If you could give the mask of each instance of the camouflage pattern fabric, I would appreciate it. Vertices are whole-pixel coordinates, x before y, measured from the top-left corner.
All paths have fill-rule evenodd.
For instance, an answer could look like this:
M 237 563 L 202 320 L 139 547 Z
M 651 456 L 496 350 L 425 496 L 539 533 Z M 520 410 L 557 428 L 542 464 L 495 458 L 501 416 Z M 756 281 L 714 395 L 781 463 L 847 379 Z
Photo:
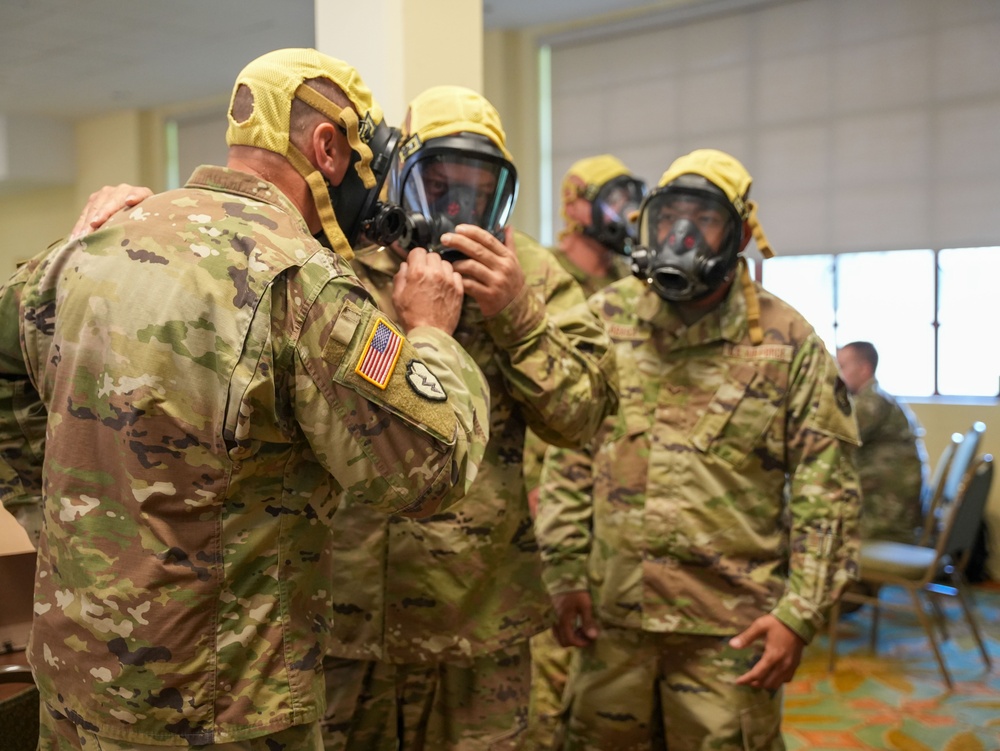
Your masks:
M 123 742 L 100 736 L 88 731 L 68 718 L 44 706 L 41 713 L 40 740 L 39 748 L 48 751 L 156 751 L 164 746 L 132 742 Z M 323 751 L 321 727 L 319 721 L 291 727 L 266 736 L 232 742 L 196 746 L 201 751 Z
M 559 267 L 545 248 L 518 232 L 515 245 L 526 280 L 525 290 L 500 314 L 486 321 L 473 300 L 467 298 L 455 337 L 471 353 L 486 375 L 491 390 L 491 436 L 476 480 L 465 499 L 452 510 L 417 521 L 394 516 L 387 521 L 364 507 L 345 508 L 341 520 L 350 519 L 334 533 L 333 556 L 339 563 L 334 583 L 333 657 L 426 666 L 437 661 L 463 664 L 521 645 L 552 622 L 551 604 L 541 580 L 541 562 L 521 472 L 526 427 L 561 445 L 583 445 L 617 404 L 617 388 L 610 342 L 601 324 L 587 307 L 580 288 Z M 357 256 L 355 263 L 360 276 L 381 305 L 390 306 L 392 281 L 400 260 L 390 252 Z M 511 686 L 497 693 L 518 704 L 506 713 L 526 715 L 527 694 Z M 335 716 L 351 716 L 338 702 L 351 700 L 342 693 L 327 708 Z M 368 726 L 363 714 L 353 721 Z
M 554 443 L 579 446 L 587 441 L 617 404 L 614 361 L 606 331 L 587 307 L 580 290 L 552 259 L 550 253 L 527 236 L 517 233 L 517 253 L 527 281 L 521 293 L 498 315 L 486 321 L 473 300 L 467 297 L 455 337 L 481 367 L 489 384 L 491 397 L 490 440 L 475 482 L 459 506 L 417 521 L 377 515 L 364 508 L 345 508 L 333 537 L 333 557 L 339 562 L 333 584 L 335 613 L 333 655 L 347 658 L 384 660 L 401 663 L 455 659 L 485 654 L 528 638 L 551 623 L 551 605 L 541 580 L 541 561 L 524 489 L 522 466 L 524 434 L 528 426 Z M 392 279 L 401 261 L 390 251 L 359 256 L 354 263 L 365 286 L 385 310 L 390 310 Z
M 531 662 L 531 688 L 529 700 L 528 723 L 523 749 L 549 750 L 557 748 L 556 739 L 562 723 L 564 696 L 573 659 L 580 651 L 573 648 L 564 648 L 558 642 L 551 629 L 536 634 L 530 639 Z
M 857 465 L 862 491 L 862 508 L 860 524 L 861 538 L 914 543 L 916 530 L 922 526 L 922 490 L 927 481 L 928 460 L 922 437 L 923 430 L 910 410 L 881 388 L 873 379 L 853 396 L 862 445 L 857 453 Z
M 586 450 L 550 449 L 546 455 L 536 529 L 542 544 L 546 582 L 552 594 L 590 589 L 596 614 L 602 623 L 648 631 L 733 636 L 762 614 L 772 614 L 808 642 L 823 625 L 834 600 L 857 572 L 859 489 L 853 462 L 858 433 L 850 401 L 834 361 L 813 329 L 790 307 L 757 286 L 765 340 L 759 346 L 750 343 L 743 289 L 735 284 L 722 304 L 693 325 L 685 327 L 676 311 L 639 280 L 630 277 L 591 297 L 590 306 L 605 320 L 616 347 L 621 393 L 620 412 L 607 420 Z
M 549 749 L 551 745 L 562 701 L 572 650 L 561 647 L 548 630 L 534 636 L 531 641 L 532 659 L 532 683 L 527 744 L 531 748 Z M 596 277 L 587 273 L 573 262 L 559 247 L 551 249 L 554 257 L 581 287 L 587 297 L 614 282 L 630 275 L 626 259 L 620 256 L 613 256 L 608 277 Z M 537 488 L 545 451 L 548 445 L 529 429 L 525 438 L 524 465 L 525 485 L 529 492 Z
M 530 658 L 528 642 L 522 642 L 478 657 L 423 664 L 395 664 L 387 662 L 327 659 L 327 688 L 330 710 L 324 732 L 325 751 L 353 749 L 368 751 L 498 751 L 522 748 L 530 680 Z
M 627 259 L 623 256 L 617 255 L 607 251 L 612 256 L 612 261 L 608 271 L 608 275 L 604 277 L 597 277 L 588 273 L 575 264 L 564 251 L 557 247 L 550 250 L 563 269 L 567 271 L 581 287 L 588 298 L 613 282 L 631 275 Z
M 615 256 L 608 276 L 601 278 L 590 275 L 571 261 L 567 255 L 558 248 L 552 248 L 551 252 L 562 268 L 580 285 L 585 297 L 589 297 L 597 291 L 617 280 L 630 275 L 625 259 Z M 547 444 L 529 429 L 525 439 L 524 472 L 526 483 L 529 490 L 537 487 L 542 461 Z
M 555 746 L 563 751 L 700 751 L 705 748 L 714 751 L 782 751 L 785 747 L 780 733 L 782 693 L 736 685 L 734 680 L 747 671 L 764 649 L 759 643 L 738 651 L 718 637 L 605 627 L 597 641 L 578 651 L 566 698 L 566 721 Z
M 91 734 L 140 745 L 231 744 L 319 720 L 324 702 L 321 666 L 333 615 L 329 532 L 341 503 L 421 516 L 457 499 L 472 479 L 486 442 L 488 399 L 481 371 L 453 339 L 437 329 L 416 329 L 400 341 L 397 363 L 382 390 L 358 373 L 382 317 L 346 262 L 314 241 L 298 211 L 274 186 L 243 173 L 203 166 L 184 189 L 161 194 L 115 216 L 96 233 L 47 251 L 19 271 L 0 293 L 0 484 L 5 505 L 42 497 L 44 513 L 29 656 L 44 702 Z M 448 396 L 431 399 L 409 379 L 416 367 Z

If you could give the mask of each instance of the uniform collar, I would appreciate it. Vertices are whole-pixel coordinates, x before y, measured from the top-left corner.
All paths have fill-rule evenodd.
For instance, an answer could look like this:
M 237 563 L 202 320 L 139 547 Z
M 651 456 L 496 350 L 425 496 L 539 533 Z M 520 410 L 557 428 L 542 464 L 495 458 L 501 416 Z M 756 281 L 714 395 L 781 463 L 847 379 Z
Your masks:
M 636 307 L 637 316 L 655 328 L 667 332 L 680 342 L 690 345 L 704 344 L 719 341 L 739 343 L 747 336 L 747 324 L 746 303 L 741 285 L 734 282 L 722 302 L 698 321 L 689 327 L 683 321 L 673 305 L 663 300 L 647 285 Z
M 273 184 L 255 175 L 225 167 L 210 165 L 202 165 L 195 169 L 184 187 L 212 190 L 245 197 L 249 199 L 274 206 L 294 218 L 300 229 L 305 234 L 312 235 L 304 218 L 295 204 L 279 189 Z M 339 253 L 345 249 L 332 248 Z
M 355 257 L 355 262 L 360 264 L 373 271 L 390 276 L 394 276 L 399 270 L 402 260 L 397 253 L 388 247 L 383 247 L 377 250 L 361 250 L 356 252 Z

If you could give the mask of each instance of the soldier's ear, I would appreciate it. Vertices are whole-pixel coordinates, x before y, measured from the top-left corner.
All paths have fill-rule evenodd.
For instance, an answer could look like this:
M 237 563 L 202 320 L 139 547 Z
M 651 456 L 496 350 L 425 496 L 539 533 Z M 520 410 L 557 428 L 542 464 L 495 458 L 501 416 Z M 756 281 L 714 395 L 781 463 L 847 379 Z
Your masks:
M 310 143 L 313 152 L 312 156 L 314 165 L 334 187 L 339 186 L 350 164 L 352 150 L 345 134 L 334 124 L 328 121 L 323 121 L 316 125 L 312 132 Z

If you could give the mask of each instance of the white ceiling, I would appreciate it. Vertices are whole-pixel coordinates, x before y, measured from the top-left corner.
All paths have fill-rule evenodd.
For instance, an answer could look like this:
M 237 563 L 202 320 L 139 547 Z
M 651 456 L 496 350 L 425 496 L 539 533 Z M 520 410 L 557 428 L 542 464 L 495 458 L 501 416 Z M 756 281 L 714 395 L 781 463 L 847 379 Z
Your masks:
M 41 0 L 0 0 L 0 114 L 42 115 L 66 118 L 84 117 L 121 109 L 138 109 L 227 95 L 237 73 L 248 60 L 273 48 L 314 45 L 314 0 Z M 490 30 L 572 21 L 613 11 L 650 5 L 655 0 L 484 0 L 484 26 Z

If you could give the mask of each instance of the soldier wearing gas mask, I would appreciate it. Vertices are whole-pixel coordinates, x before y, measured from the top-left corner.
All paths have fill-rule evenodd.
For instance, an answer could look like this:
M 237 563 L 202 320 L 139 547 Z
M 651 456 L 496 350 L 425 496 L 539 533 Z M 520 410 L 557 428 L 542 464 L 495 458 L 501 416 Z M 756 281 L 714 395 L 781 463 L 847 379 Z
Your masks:
M 584 294 L 546 248 L 507 226 L 516 196 L 516 174 L 498 113 L 484 97 L 463 87 L 439 86 L 422 93 L 409 106 L 398 156 L 392 163 L 385 203 L 368 202 L 352 266 L 366 289 L 390 318 L 406 322 L 417 305 L 444 310 L 433 295 L 412 296 L 410 277 L 450 269 L 465 293 L 454 336 L 486 375 L 490 394 L 490 439 L 470 493 L 455 512 L 431 517 L 418 526 L 399 515 L 387 519 L 363 504 L 345 503 L 336 512 L 337 529 L 330 551 L 335 564 L 330 591 L 334 645 L 326 661 L 328 709 L 323 738 L 326 749 L 488 748 L 493 742 L 517 745 L 527 723 L 530 670 L 528 639 L 552 623 L 551 603 L 541 583 L 541 560 L 528 507 L 522 471 L 523 443 L 528 426 L 556 446 L 582 445 L 618 404 L 611 343 L 598 319 L 586 308 Z M 119 207 L 139 203 L 150 191 L 122 184 L 96 193 L 75 229 L 99 223 Z M 424 381 L 422 371 L 406 369 L 406 383 L 417 390 Z M 430 378 L 421 400 L 441 397 Z M 404 222 L 392 213 L 400 203 L 405 211 L 405 234 L 399 231 Z M 377 438 L 384 429 L 379 421 L 368 429 Z M 468 686 L 468 692 L 447 692 L 452 684 Z M 420 326 L 422 338 L 435 334 Z M 372 241 L 387 245 L 373 251 Z
M 581 285 L 588 296 L 612 282 L 629 274 L 629 258 L 635 238 L 635 223 L 633 218 L 645 193 L 645 184 L 614 156 L 605 154 L 577 160 L 566 172 L 561 183 L 561 215 L 565 223 L 558 236 L 558 245 L 554 250 L 556 257 Z
M 544 575 L 558 615 L 555 632 L 562 645 L 577 647 L 563 706 L 568 708 L 561 748 L 777 750 L 785 748 L 780 734 L 782 686 L 793 677 L 805 645 L 824 627 L 830 607 L 857 571 L 858 479 L 852 458 L 859 439 L 851 405 L 832 356 L 802 315 L 751 281 L 741 255 L 752 235 L 765 256 L 770 250 L 749 196 L 751 177 L 741 163 L 722 151 L 698 150 L 676 160 L 640 207 L 632 278 L 623 279 L 591 297 L 590 307 L 606 324 L 614 342 L 621 390 L 621 407 L 583 450 L 553 449 L 546 453 L 536 526 L 546 563 Z
M 488 383 L 473 359 L 452 336 L 463 298 L 461 283 L 436 255 L 415 250 L 398 282 L 408 292 L 406 314 L 396 324 L 375 306 L 345 260 L 391 162 L 393 131 L 355 68 L 312 49 L 282 49 L 259 56 L 238 73 L 228 111 L 226 166 L 201 165 L 182 188 L 146 196 L 140 208 L 115 214 L 100 229 L 35 255 L 0 290 L 0 494 L 5 504 L 31 499 L 43 511 L 30 659 L 42 703 L 39 749 L 226 748 L 319 749 L 325 685 L 317 667 L 337 617 L 330 605 L 330 581 L 338 564 L 329 544 L 343 505 L 357 504 L 385 515 L 426 515 L 458 499 L 473 479 L 487 439 Z
M 414 111 L 411 107 L 406 128 L 411 134 L 402 148 L 392 173 L 388 192 L 389 200 L 401 206 L 406 213 L 406 230 L 398 244 L 404 249 L 424 247 L 450 260 L 463 257 L 458 249 L 447 246 L 441 239 L 445 234 L 454 232 L 460 224 L 474 225 L 485 230 L 502 242 L 517 196 L 517 174 L 506 146 L 496 140 L 489 125 L 482 123 L 466 124 L 475 130 L 453 133 L 453 123 L 443 117 L 417 123 L 418 129 L 414 132 Z M 423 111 L 418 107 L 416 117 L 421 117 Z
M 517 191 L 516 172 L 497 111 L 484 97 L 464 87 L 437 85 L 412 100 L 402 127 L 401 150 L 388 180 L 387 201 L 400 204 L 407 213 L 407 235 L 379 252 L 359 252 L 352 265 L 384 311 L 398 311 L 401 304 L 398 271 L 409 263 L 409 247 L 424 247 L 452 264 L 467 293 L 455 335 L 488 376 L 491 400 L 491 436 L 474 485 L 455 512 L 433 516 L 418 525 L 398 516 L 387 519 L 355 505 L 340 509 L 333 553 L 340 566 L 332 584 L 334 645 L 325 663 L 329 691 L 325 741 L 327 750 L 517 748 L 527 720 L 530 673 L 529 638 L 552 624 L 551 604 L 541 581 L 541 561 L 526 497 L 521 464 L 526 428 L 561 446 L 582 446 L 618 403 L 608 336 L 585 304 L 584 294 L 544 247 L 508 226 Z

